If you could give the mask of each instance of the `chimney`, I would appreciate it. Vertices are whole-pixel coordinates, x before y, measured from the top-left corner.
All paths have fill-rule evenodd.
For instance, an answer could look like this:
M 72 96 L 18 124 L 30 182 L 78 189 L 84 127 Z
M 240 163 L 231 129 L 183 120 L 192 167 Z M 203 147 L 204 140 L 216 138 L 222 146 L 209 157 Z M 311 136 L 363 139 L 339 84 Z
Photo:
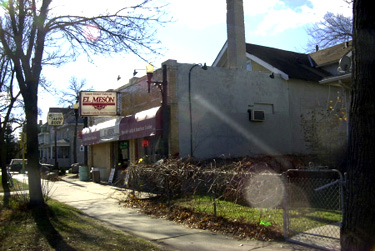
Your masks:
M 239 69 L 246 69 L 246 53 L 245 34 L 244 21 L 243 0 L 227 0 L 227 48 L 228 68 Z

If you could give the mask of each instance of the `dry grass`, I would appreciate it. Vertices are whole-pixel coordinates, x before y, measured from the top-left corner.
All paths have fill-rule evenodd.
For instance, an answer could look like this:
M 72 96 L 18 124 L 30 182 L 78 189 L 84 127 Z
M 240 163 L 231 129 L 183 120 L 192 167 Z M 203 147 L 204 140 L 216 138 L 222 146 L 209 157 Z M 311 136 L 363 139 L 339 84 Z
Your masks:
M 163 248 L 147 241 L 112 228 L 105 224 L 83 215 L 79 210 L 53 200 L 49 200 L 45 209 L 37 209 L 29 210 L 24 204 L 12 201 L 10 208 L 4 208 L 0 201 L 0 250 L 163 250 Z

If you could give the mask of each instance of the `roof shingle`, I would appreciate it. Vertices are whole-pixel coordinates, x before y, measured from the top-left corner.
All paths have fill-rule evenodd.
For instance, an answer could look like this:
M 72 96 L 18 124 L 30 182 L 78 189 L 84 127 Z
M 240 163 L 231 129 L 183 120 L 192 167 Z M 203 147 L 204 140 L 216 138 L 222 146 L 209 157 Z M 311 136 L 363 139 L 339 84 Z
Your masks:
M 299 53 L 263 46 L 252 44 L 246 44 L 246 51 L 251 54 L 259 58 L 269 64 L 282 71 L 287 74 L 288 74 L 289 78 L 299 79 L 309 81 L 318 81 L 326 77 L 330 76 L 330 74 L 322 69 L 314 67 L 314 63 L 308 54 Z

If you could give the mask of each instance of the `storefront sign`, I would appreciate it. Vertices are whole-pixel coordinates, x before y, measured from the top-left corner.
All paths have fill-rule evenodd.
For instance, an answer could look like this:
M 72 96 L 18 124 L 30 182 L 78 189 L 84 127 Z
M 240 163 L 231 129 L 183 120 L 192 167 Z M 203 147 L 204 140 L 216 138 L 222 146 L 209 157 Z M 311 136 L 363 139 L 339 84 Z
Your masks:
M 82 140 L 81 138 L 82 145 L 89 145 L 96 144 L 100 142 L 100 131 L 91 132 L 90 133 L 89 128 L 84 128 L 82 131 Z
M 128 141 L 123 141 L 125 142 L 120 142 L 119 146 L 121 150 L 122 149 L 128 149 Z
M 80 116 L 117 116 L 117 105 L 118 101 L 116 92 L 91 92 L 82 91 L 80 94 Z
M 148 147 L 149 145 L 149 141 L 147 140 L 142 140 L 142 147 Z
M 47 119 L 48 125 L 53 126 L 59 126 L 63 125 L 64 119 L 63 113 L 53 113 L 49 112 L 47 116 Z

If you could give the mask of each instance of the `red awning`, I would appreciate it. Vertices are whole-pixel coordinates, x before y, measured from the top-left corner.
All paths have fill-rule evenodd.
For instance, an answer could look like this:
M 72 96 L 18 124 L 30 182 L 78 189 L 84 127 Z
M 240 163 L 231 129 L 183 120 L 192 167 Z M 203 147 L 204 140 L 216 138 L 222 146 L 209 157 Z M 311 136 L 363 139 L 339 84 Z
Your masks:
M 162 131 L 161 120 L 161 107 L 159 106 L 122 118 L 114 119 L 97 124 L 90 127 L 84 128 L 81 133 L 82 141 L 82 145 L 90 145 L 114 141 L 132 139 L 136 138 L 140 138 L 157 135 L 160 135 Z
M 125 140 L 137 138 L 140 138 L 157 135 L 161 135 L 162 129 L 162 124 L 161 107 L 155 107 L 123 118 L 120 123 L 120 140 Z

